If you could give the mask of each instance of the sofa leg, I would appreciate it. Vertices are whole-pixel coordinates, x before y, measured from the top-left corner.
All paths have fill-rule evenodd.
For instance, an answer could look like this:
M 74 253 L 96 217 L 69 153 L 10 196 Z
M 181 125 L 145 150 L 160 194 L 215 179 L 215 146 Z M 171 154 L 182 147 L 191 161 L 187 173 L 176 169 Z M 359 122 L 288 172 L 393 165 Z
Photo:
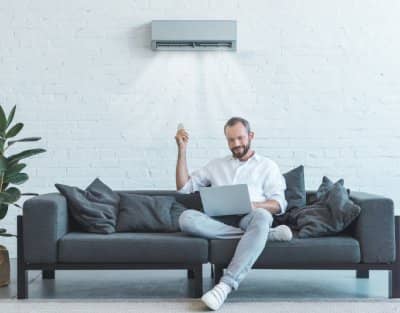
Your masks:
M 20 299 L 26 299 L 28 296 L 28 283 L 27 285 L 28 279 L 28 271 L 20 268 L 22 267 L 18 266 L 17 280 L 17 298 Z
M 359 278 L 367 278 L 368 280 L 369 276 L 369 270 L 356 270 L 356 277 Z
M 194 271 L 192 269 L 188 269 L 187 272 L 187 278 L 189 279 L 193 279 L 194 277 Z
M 42 270 L 42 279 L 55 279 L 55 270 Z
M 23 241 L 23 231 L 22 216 L 18 214 L 17 219 L 17 299 L 24 299 L 28 297 L 28 272 L 25 268 L 24 254 Z
M 223 275 L 223 267 L 218 265 L 214 265 L 214 285 L 219 283 L 219 282 Z
M 199 298 L 202 296 L 203 292 L 203 281 L 202 264 L 198 265 L 196 265 L 193 269 L 194 276 L 193 297 L 195 298 Z
M 400 272 L 398 268 L 397 270 L 393 270 L 389 271 L 389 298 L 400 298 Z
M 400 298 L 400 216 L 395 216 L 395 240 L 396 254 L 396 258 L 395 262 L 391 271 L 389 271 L 389 298 Z

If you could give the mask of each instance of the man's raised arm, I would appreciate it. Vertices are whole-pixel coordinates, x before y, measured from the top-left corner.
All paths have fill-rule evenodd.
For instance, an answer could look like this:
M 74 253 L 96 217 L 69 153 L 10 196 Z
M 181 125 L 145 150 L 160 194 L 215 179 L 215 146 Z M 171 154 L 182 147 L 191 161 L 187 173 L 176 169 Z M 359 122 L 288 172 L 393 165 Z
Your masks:
M 177 190 L 180 190 L 186 184 L 190 177 L 188 172 L 186 156 L 186 150 L 189 138 L 189 134 L 182 128 L 177 131 L 175 138 L 178 148 L 178 155 L 176 169 L 176 186 Z

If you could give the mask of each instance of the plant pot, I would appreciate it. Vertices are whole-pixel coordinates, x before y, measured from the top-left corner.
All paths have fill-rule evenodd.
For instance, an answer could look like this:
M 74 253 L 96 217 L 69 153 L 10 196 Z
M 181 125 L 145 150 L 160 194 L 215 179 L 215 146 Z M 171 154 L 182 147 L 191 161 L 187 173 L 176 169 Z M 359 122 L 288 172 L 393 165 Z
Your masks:
M 10 281 L 10 265 L 9 254 L 7 248 L 1 245 L 0 246 L 0 287 L 9 285 Z

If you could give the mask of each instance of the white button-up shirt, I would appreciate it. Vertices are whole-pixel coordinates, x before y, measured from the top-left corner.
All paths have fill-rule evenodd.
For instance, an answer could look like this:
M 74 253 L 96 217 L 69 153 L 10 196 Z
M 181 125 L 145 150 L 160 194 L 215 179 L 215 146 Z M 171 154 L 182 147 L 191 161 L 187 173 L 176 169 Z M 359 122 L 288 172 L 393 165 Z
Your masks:
M 199 190 L 199 187 L 209 186 L 207 185 L 216 186 L 238 184 L 247 184 L 249 191 L 251 202 L 261 202 L 267 200 L 276 200 L 280 205 L 281 211 L 278 215 L 282 215 L 285 211 L 287 206 L 287 202 L 285 198 L 285 193 L 286 185 L 285 180 L 281 173 L 277 164 L 272 160 L 254 153 L 247 161 L 241 161 L 231 155 L 224 157 L 211 160 L 203 167 L 190 173 L 190 178 L 187 182 L 178 192 L 185 193 L 190 193 Z

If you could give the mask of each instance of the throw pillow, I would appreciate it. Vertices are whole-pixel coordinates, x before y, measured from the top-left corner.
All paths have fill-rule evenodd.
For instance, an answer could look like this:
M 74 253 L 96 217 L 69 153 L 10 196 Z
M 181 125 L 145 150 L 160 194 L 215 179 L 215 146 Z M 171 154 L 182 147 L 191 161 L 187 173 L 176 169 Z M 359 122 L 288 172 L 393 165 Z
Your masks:
M 119 213 L 116 228 L 117 232 L 176 232 L 180 231 L 178 221 L 179 215 L 186 209 L 181 203 L 177 202 L 173 196 L 154 196 L 122 192 L 120 194 Z
M 116 223 L 118 211 L 119 195 L 115 192 L 98 178 L 97 178 L 84 190 L 80 189 L 80 188 L 57 183 L 55 186 L 61 194 L 66 197 L 69 211 L 74 220 L 76 221 L 83 231 L 97 233 L 111 233 L 115 232 Z
M 317 202 L 324 201 L 327 196 L 329 192 L 335 185 L 339 185 L 344 186 L 344 180 L 342 179 L 340 179 L 335 183 L 326 176 L 323 176 L 322 182 L 317 191 L 315 195 L 315 201 Z
M 305 166 L 301 165 L 283 174 L 284 178 L 285 178 L 286 184 L 285 197 L 287 201 L 287 207 L 286 211 L 296 207 L 298 208 L 302 208 L 306 206 L 306 194 L 304 178 L 304 167 Z
M 360 213 L 361 208 L 350 200 L 348 192 L 344 186 L 344 180 L 341 179 L 334 183 L 328 178 L 324 176 L 321 184 L 316 194 L 317 201 L 315 204 L 307 206 L 307 207 L 297 213 L 296 218 L 297 224 L 296 226 L 299 230 L 298 236 L 301 238 L 326 236 L 336 234 L 342 231 L 351 224 L 351 222 L 357 218 Z

